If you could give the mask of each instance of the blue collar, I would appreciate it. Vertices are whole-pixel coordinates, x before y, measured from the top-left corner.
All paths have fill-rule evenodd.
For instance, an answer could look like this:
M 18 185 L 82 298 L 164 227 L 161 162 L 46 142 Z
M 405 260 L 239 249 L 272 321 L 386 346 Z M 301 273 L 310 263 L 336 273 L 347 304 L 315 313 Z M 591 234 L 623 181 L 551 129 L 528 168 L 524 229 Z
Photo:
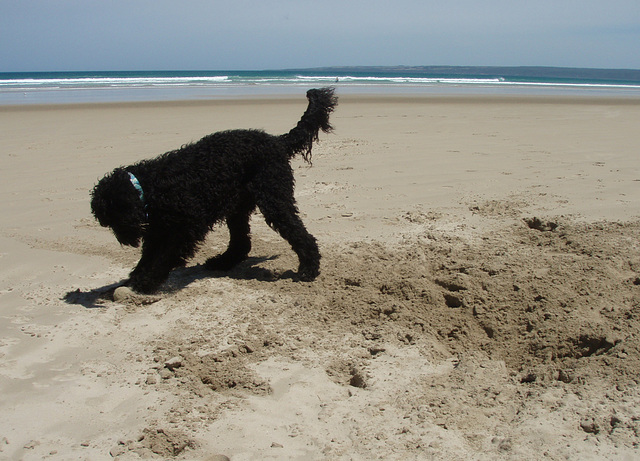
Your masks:
M 144 197 L 144 193 L 142 188 L 136 176 L 129 172 L 128 172 L 130 179 L 130 181 L 135 189 L 138 191 L 140 200 L 142 201 L 146 208 L 146 205 Z

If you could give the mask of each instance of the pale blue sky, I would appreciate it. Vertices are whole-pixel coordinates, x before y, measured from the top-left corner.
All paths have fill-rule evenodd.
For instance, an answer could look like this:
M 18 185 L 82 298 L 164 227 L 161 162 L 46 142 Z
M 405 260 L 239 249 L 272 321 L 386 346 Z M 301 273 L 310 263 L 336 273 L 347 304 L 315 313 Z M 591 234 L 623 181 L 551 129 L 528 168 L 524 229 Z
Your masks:
M 208 0 L 0 0 L 0 71 L 105 70 L 239 70 L 358 65 L 479 65 L 518 66 L 522 65 L 640 69 L 640 0 L 384 0 Z

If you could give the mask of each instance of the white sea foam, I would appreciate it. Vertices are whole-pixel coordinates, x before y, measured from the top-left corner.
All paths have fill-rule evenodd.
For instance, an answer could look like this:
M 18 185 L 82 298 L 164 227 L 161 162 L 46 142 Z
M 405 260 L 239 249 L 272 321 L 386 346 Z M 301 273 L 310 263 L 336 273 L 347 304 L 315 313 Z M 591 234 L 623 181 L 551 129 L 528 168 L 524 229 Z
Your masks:
M 42 89 L 73 89 L 171 87 L 214 87 L 264 85 L 275 85 L 279 86 L 290 85 L 333 84 L 369 86 L 373 85 L 394 86 L 411 85 L 415 86 L 452 85 L 477 86 L 498 85 L 510 86 L 598 88 L 640 88 L 640 85 L 629 85 L 602 83 L 580 83 L 509 81 L 499 77 L 468 78 L 394 76 L 355 76 L 351 75 L 313 76 L 300 75 L 278 76 L 250 76 L 220 75 L 218 76 L 116 77 L 93 77 L 0 79 L 0 90 L 13 90 L 22 91 Z
M 500 83 L 504 79 L 496 78 L 460 78 L 418 77 L 388 77 L 366 76 L 298 76 L 295 78 L 304 82 L 311 81 L 325 81 L 343 83 L 378 84 L 427 84 L 477 84 Z
M 159 86 L 186 86 L 209 85 L 225 82 L 229 80 L 228 76 L 207 76 L 203 77 L 93 77 L 71 78 L 15 79 L 0 80 L 0 89 L 7 89 L 14 88 L 18 89 L 41 88 L 45 87 L 52 88 L 63 88 L 130 87 Z
M 16 104 L 46 102 L 128 101 L 207 98 L 249 95 L 296 94 L 303 88 L 332 85 L 338 87 L 341 93 L 415 93 L 458 93 L 469 94 L 524 93 L 557 94 L 581 92 L 595 94 L 593 92 L 640 95 L 640 85 L 635 82 L 624 84 L 579 80 L 573 81 L 551 80 L 541 81 L 539 77 L 508 79 L 497 76 L 480 77 L 454 74 L 442 76 L 382 73 L 306 74 L 283 71 L 263 71 L 259 72 L 198 73 L 194 72 L 155 72 L 113 73 L 25 74 L 13 76 L 0 74 L 0 104 Z

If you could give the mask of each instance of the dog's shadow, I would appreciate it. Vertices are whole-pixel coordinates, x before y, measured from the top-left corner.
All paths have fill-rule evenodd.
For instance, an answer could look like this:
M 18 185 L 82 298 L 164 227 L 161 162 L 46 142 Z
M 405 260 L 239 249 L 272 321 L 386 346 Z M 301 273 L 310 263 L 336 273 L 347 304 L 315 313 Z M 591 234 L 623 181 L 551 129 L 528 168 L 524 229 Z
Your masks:
M 116 288 L 124 284 L 125 280 L 122 281 L 86 291 L 79 289 L 67 292 L 66 295 L 62 297 L 62 300 L 69 304 L 81 305 L 88 309 L 99 308 L 104 308 L 109 303 L 113 301 L 113 294 Z
M 278 280 L 289 279 L 293 279 L 296 274 L 292 271 L 279 272 L 260 266 L 260 264 L 277 259 L 278 255 L 272 256 L 250 257 L 240 263 L 232 269 L 227 271 L 207 270 L 203 264 L 199 264 L 183 268 L 175 269 L 163 286 L 162 292 L 173 292 L 182 290 L 195 281 L 208 278 L 225 278 L 237 280 L 268 282 L 274 282 Z
M 229 271 L 212 271 L 207 269 L 201 264 L 173 270 L 168 279 L 162 286 L 154 300 L 159 300 L 162 296 L 178 292 L 198 280 L 210 278 L 228 278 L 236 280 L 252 280 L 264 282 L 273 282 L 279 280 L 294 279 L 295 273 L 290 270 L 281 273 L 259 266 L 259 264 L 277 259 L 277 256 L 250 257 Z M 88 309 L 99 308 L 105 308 L 114 301 L 114 291 L 126 282 L 125 279 L 118 282 L 85 291 L 78 289 L 67 292 L 61 299 L 69 304 L 81 305 Z

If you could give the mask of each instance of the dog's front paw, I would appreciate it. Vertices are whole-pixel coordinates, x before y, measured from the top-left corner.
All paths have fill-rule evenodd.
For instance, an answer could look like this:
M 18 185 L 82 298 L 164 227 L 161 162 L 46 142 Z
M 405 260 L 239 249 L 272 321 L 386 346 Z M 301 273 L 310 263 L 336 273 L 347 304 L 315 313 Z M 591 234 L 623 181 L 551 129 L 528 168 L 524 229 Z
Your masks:
M 128 287 L 137 293 L 142 294 L 151 294 L 155 293 L 158 289 L 162 282 L 155 280 L 138 276 L 132 276 L 124 285 Z
M 294 277 L 294 281 L 307 282 L 311 282 L 315 280 L 318 276 L 320 272 L 318 267 L 300 267 L 297 274 Z

